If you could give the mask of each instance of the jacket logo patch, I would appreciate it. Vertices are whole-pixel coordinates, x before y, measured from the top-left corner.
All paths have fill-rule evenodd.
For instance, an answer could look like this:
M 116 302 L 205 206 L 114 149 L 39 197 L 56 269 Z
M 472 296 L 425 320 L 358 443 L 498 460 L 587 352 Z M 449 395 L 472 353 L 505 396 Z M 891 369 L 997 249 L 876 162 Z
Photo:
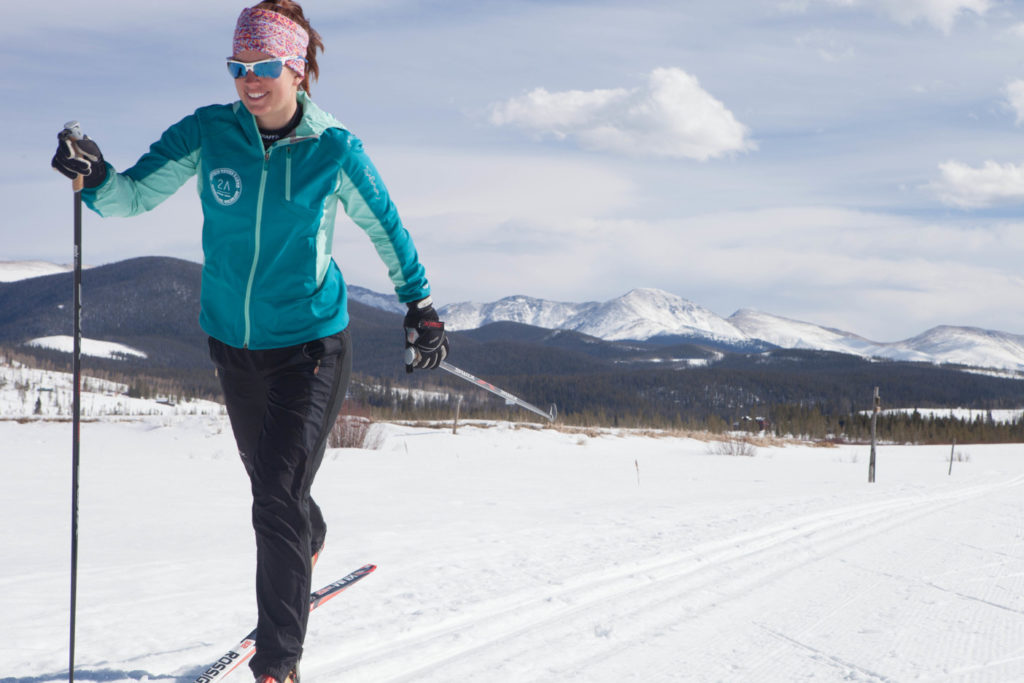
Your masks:
M 242 183 L 240 175 L 232 169 L 228 168 L 219 168 L 211 171 L 208 176 L 211 190 L 214 198 L 218 203 L 224 206 L 229 206 L 238 201 L 242 191 Z

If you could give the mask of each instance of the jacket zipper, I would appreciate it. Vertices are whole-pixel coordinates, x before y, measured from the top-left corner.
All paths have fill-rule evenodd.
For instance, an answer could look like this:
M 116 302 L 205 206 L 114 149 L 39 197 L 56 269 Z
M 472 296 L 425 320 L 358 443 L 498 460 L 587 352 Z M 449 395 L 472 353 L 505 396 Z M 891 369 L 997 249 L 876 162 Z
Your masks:
M 257 199 L 254 234 L 254 244 L 253 257 L 244 300 L 244 318 L 245 330 L 243 348 L 249 348 L 251 332 L 251 299 L 253 284 L 259 259 L 263 203 L 270 158 L 270 148 L 265 153 Z
M 285 183 L 285 200 L 291 202 L 291 163 L 292 149 L 290 145 L 286 149 L 286 160 Z
M 285 193 L 286 200 L 291 201 L 291 144 L 307 140 L 316 139 L 316 136 L 302 136 L 275 141 L 270 147 L 264 151 L 264 161 L 262 169 L 258 194 L 254 233 L 254 246 L 253 257 L 245 294 L 243 314 L 244 318 L 244 333 L 243 348 L 248 348 L 250 343 L 252 323 L 251 318 L 251 299 L 254 280 L 259 260 L 262 214 L 265 193 L 266 181 L 269 169 L 270 154 L 274 147 L 286 146 Z

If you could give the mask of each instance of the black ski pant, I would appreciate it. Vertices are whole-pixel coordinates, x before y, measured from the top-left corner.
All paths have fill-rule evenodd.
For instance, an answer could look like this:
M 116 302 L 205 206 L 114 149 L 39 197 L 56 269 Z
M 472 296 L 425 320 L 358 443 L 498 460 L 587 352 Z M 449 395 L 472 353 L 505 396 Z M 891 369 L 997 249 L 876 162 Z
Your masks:
M 329 433 L 339 413 L 351 372 L 351 345 L 348 331 L 294 346 L 267 350 L 236 349 L 210 337 L 210 356 L 216 366 L 232 428 L 245 469 L 250 477 L 253 498 L 252 517 L 257 549 L 256 591 L 258 612 L 257 651 L 249 665 L 256 675 L 269 674 L 283 681 L 301 658 L 309 611 L 312 554 L 323 545 L 326 531 L 323 515 L 310 494 L 314 478 L 323 458 Z

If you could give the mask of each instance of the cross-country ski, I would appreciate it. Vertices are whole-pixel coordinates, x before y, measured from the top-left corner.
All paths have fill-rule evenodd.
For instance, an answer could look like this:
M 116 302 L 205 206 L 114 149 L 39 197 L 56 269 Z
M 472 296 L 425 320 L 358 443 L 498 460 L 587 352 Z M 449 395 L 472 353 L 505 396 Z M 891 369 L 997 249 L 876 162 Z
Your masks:
M 194 683 L 211 683 L 224 680 L 249 660 L 256 653 L 256 631 L 253 630 L 235 646 L 219 658 L 195 679 Z M 376 565 L 367 564 L 342 578 L 316 591 L 311 594 L 309 608 L 311 612 L 323 604 L 332 599 L 360 580 L 368 575 L 376 569 Z

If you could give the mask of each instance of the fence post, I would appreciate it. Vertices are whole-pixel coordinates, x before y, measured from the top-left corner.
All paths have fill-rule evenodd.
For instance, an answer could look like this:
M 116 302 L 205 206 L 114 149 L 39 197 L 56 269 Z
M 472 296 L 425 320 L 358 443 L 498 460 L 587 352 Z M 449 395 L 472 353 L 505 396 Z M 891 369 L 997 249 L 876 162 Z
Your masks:
M 460 409 L 463 397 L 460 393 L 457 398 L 453 427 L 452 431 L 453 435 L 457 434 L 458 423 L 459 419 Z
M 948 476 L 951 476 L 954 457 L 956 442 L 955 438 L 953 440 L 951 450 L 949 468 Z
M 877 418 L 880 411 L 880 402 L 879 387 L 874 387 L 873 408 L 871 422 L 871 441 L 868 483 L 875 483 L 876 455 L 876 428 Z

